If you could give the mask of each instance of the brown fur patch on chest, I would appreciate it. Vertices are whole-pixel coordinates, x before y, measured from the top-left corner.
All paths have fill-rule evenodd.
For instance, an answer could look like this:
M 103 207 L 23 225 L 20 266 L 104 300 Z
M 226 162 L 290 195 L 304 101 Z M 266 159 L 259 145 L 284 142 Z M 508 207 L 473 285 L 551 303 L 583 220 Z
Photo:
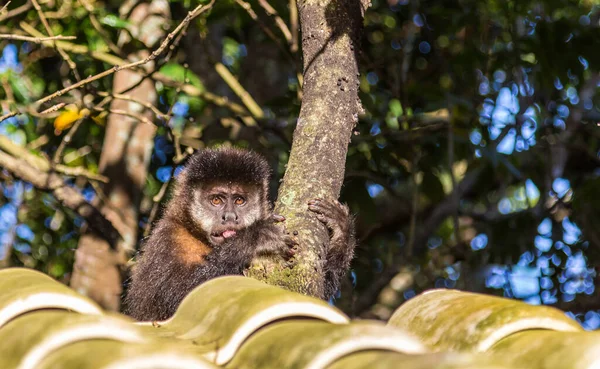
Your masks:
M 205 257 L 211 252 L 211 248 L 193 236 L 184 228 L 177 227 L 173 233 L 173 238 L 175 242 L 175 256 L 185 265 L 190 266 L 204 263 Z

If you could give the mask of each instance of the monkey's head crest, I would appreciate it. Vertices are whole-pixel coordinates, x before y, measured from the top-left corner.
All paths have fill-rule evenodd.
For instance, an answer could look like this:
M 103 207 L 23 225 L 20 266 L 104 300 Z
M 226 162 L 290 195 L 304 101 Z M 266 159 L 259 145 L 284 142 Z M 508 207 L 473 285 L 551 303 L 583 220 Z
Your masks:
M 195 185 L 214 182 L 221 183 L 236 183 L 254 185 L 260 186 L 266 193 L 271 175 L 271 170 L 269 164 L 263 156 L 253 151 L 238 148 L 220 147 L 221 148 L 205 149 L 201 150 L 194 154 L 188 161 L 185 168 L 185 180 L 188 185 Z

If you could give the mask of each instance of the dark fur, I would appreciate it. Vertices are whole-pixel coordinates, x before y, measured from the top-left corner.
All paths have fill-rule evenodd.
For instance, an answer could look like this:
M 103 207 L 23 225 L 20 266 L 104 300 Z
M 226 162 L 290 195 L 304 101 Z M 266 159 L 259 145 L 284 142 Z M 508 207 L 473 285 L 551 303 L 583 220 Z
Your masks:
M 212 149 L 201 151 L 192 156 L 178 177 L 173 198 L 166 206 L 166 212 L 143 245 L 139 261 L 134 271 L 125 301 L 126 313 L 139 320 L 165 320 L 174 313 L 182 300 L 190 291 L 203 282 L 222 275 L 242 274 L 244 269 L 255 256 L 278 255 L 286 259 L 293 256 L 294 240 L 275 224 L 267 194 L 270 172 L 267 162 L 259 155 L 250 151 L 238 149 Z M 217 219 L 210 209 L 204 209 L 194 201 L 194 194 L 209 190 L 220 185 L 242 187 L 259 200 L 247 204 L 246 213 L 260 213 L 257 217 L 250 217 L 237 230 L 235 236 L 216 242 L 211 237 L 212 229 L 203 229 L 199 222 L 208 218 Z M 355 244 L 352 228 L 352 221 L 347 208 L 336 202 L 319 200 L 308 206 L 330 230 L 332 236 L 325 269 L 327 282 L 326 297 L 332 296 L 338 289 L 340 280 L 349 268 Z M 238 214 L 243 219 L 245 213 Z
M 314 211 L 318 219 L 326 225 L 330 232 L 330 242 L 326 258 L 326 262 L 324 267 L 325 279 L 324 298 L 328 300 L 337 293 L 340 287 L 341 281 L 349 269 L 353 257 L 356 244 L 354 225 L 354 220 L 349 211 L 348 207 L 334 200 L 314 199 L 309 202 L 309 210 Z

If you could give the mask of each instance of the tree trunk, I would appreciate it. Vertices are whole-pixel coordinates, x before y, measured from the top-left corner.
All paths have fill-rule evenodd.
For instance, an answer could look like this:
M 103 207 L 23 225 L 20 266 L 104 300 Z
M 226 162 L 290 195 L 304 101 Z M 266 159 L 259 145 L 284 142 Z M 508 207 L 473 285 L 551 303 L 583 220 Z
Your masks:
M 77 250 L 71 286 L 78 291 L 92 298 L 104 308 L 113 311 L 119 311 L 122 291 L 121 275 L 125 264 L 136 247 L 138 232 L 138 211 L 147 174 L 147 169 L 151 154 L 156 127 L 136 120 L 127 116 L 110 114 L 107 124 L 103 148 L 98 169 L 109 178 L 110 182 L 104 189 L 108 202 L 105 206 L 112 208 L 118 219 L 109 219 L 114 223 L 124 225 L 123 241 L 116 245 L 110 245 L 103 236 L 91 231 L 82 234 Z M 130 13 L 129 22 L 139 26 L 136 37 L 150 48 L 165 37 L 163 25 L 170 16 L 168 3 L 164 0 L 155 0 L 150 3 L 141 3 Z M 130 70 L 125 70 L 114 73 L 113 91 L 120 93 L 137 84 L 141 80 L 141 75 Z M 126 93 L 139 101 L 156 104 L 157 96 L 153 81 L 148 78 L 135 88 Z M 114 100 L 111 105 L 111 110 L 123 110 L 146 116 L 153 121 L 151 112 L 143 113 L 144 107 L 137 103 L 123 100 Z M 133 53 L 128 59 L 133 61 L 148 57 L 148 51 Z M 122 47 L 128 40 L 128 35 L 124 32 L 119 43 Z M 145 67 L 151 70 L 154 63 L 148 63 Z
M 286 172 L 280 189 L 275 212 L 284 216 L 287 230 L 296 234 L 300 245 L 295 266 L 291 269 L 268 260 L 256 260 L 248 271 L 248 275 L 302 293 L 319 297 L 324 296 L 323 263 L 329 236 L 327 230 L 307 209 L 307 203 L 311 198 L 321 197 L 338 198 L 342 186 L 348 145 L 354 127 L 362 110 L 362 106 L 358 97 L 359 73 L 357 58 L 364 12 L 368 5 L 367 0 L 307 0 L 298 2 L 302 33 L 304 96 Z

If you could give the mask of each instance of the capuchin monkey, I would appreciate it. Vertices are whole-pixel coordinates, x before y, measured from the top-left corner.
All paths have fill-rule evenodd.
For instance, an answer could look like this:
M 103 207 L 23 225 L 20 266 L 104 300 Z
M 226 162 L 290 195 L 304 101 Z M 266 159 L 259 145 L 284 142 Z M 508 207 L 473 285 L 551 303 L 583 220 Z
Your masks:
M 278 256 L 287 261 L 294 256 L 296 243 L 294 239 L 275 223 L 285 220 L 272 212 L 267 192 L 271 171 L 265 159 L 257 153 L 242 149 L 220 148 L 201 150 L 192 156 L 176 180 L 174 195 L 166 206 L 165 213 L 142 246 L 141 256 L 133 273 L 128 293 L 125 299 L 125 312 L 138 320 L 149 321 L 164 320 L 172 316 L 185 296 L 199 284 L 216 277 L 226 275 L 240 275 L 256 256 Z M 335 201 L 316 199 L 309 201 L 308 207 L 330 230 L 330 243 L 324 268 L 326 282 L 324 298 L 328 299 L 336 293 L 341 279 L 347 271 L 354 253 L 355 241 L 352 218 L 347 207 Z

